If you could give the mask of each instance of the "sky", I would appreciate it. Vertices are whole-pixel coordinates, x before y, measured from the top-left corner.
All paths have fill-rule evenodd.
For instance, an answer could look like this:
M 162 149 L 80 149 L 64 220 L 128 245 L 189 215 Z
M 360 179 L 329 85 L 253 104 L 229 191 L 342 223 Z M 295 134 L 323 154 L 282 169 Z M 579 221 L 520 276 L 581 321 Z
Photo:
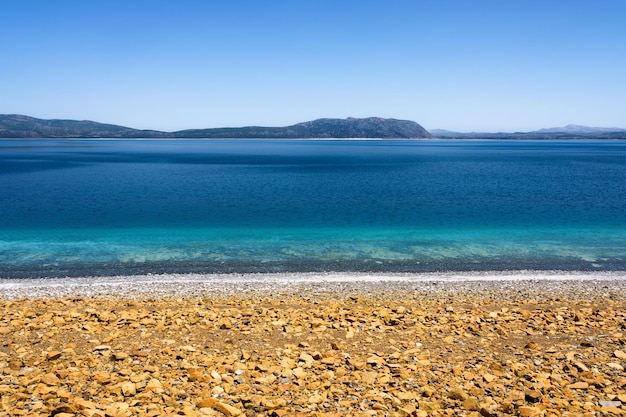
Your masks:
M 143 129 L 174 130 L 231 126 L 284 126 L 324 117 L 336 118 L 372 116 L 414 120 L 428 129 L 440 128 L 458 131 L 526 131 L 569 124 L 605 127 L 626 127 L 626 1 L 622 0 L 285 0 L 0 0 L 0 114 L 23 114 L 40 118 L 91 120 Z

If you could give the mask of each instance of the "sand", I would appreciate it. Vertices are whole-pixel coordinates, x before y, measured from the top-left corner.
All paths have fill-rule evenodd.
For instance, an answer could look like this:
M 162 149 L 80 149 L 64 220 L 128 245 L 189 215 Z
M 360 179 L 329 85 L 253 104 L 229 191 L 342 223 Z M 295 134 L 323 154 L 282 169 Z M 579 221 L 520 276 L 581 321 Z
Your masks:
M 163 415 L 212 416 L 234 415 L 261 416 L 317 415 L 462 416 L 542 416 L 623 415 L 626 399 L 626 273 L 518 272 L 410 274 L 336 274 L 187 275 L 29 280 L 0 280 L 0 410 L 6 415 L 106 416 Z

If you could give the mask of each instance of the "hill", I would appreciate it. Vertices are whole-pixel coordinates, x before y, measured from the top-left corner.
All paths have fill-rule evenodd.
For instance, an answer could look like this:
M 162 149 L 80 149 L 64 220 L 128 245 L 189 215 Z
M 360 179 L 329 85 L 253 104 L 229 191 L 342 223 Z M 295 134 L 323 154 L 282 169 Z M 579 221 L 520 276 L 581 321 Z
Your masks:
M 89 121 L 66 120 L 60 119 L 45 120 L 22 115 L 0 115 L 0 138 L 133 138 L 156 137 L 163 137 L 164 132 L 148 130 L 139 130 L 126 127 Z
M 416 122 L 401 120 L 377 118 L 373 117 L 361 119 L 354 118 L 342 119 L 320 119 L 284 127 L 252 127 L 190 130 L 174 132 L 175 137 L 222 138 L 388 138 L 429 138 L 433 136 Z
M 403 120 L 378 118 L 320 119 L 284 127 L 266 127 L 256 126 L 233 128 L 198 129 L 167 132 L 152 130 L 139 130 L 126 127 L 89 121 L 63 120 L 58 119 L 46 120 L 20 115 L 0 115 L 0 138 L 7 138 L 257 138 L 261 139 L 276 138 L 377 138 L 387 139 L 398 138 L 404 139 L 421 138 L 429 138 L 433 136 L 416 122 Z
M 458 132 L 440 129 L 434 129 L 430 131 L 435 137 L 445 139 L 495 139 L 560 140 L 583 139 L 626 139 L 626 129 L 616 128 L 612 128 L 590 127 L 571 124 L 563 127 L 546 128 L 527 132 Z

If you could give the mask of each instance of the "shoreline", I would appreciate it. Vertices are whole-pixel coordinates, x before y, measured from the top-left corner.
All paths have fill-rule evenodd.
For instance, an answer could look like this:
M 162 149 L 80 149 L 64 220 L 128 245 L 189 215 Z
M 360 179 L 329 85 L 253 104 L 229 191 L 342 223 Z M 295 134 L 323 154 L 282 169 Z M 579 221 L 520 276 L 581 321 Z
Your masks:
M 281 296 L 301 294 L 317 295 L 325 297 L 340 296 L 347 294 L 363 294 L 382 295 L 395 292 L 409 295 L 413 293 L 439 295 L 445 293 L 493 291 L 505 293 L 513 289 L 531 293 L 535 290 L 542 292 L 587 292 L 607 287 L 611 292 L 626 295 L 626 271 L 605 272 L 567 271 L 528 271 L 405 273 L 315 272 L 307 273 L 175 274 L 93 277 L 41 278 L 0 278 L 0 299 L 84 297 L 125 298 L 133 299 L 185 297 L 189 298 L 226 297 L 250 295 L 272 295 Z
M 601 273 L 550 271 L 488 272 L 484 273 L 374 274 L 345 273 L 185 275 L 158 275 L 48 279 L 0 279 L 0 410 L 27 410 L 13 415 L 78 417 L 183 415 L 191 417 L 297 417 L 306 415 L 367 417 L 492 416 L 558 417 L 624 415 L 626 394 L 626 273 Z

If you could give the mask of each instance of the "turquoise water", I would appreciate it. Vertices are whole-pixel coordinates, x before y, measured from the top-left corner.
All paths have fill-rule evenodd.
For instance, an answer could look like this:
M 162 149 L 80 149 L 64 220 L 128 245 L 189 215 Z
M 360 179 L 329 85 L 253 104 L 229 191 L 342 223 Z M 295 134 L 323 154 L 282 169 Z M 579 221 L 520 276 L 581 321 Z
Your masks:
M 0 276 L 9 277 L 92 275 L 176 272 L 319 271 L 407 271 L 527 269 L 626 270 L 626 142 L 620 141 L 522 141 L 324 141 L 210 140 L 189 141 L 45 140 L 4 140 L 0 142 Z

